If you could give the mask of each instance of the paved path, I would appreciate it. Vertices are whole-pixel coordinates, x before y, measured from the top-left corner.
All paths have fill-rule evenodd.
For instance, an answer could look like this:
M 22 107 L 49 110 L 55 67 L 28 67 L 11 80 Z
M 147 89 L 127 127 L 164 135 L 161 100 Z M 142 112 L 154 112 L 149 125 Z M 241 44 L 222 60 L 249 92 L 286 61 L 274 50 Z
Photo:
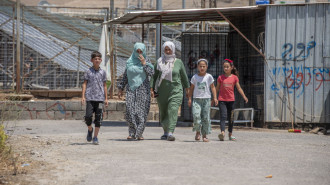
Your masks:
M 7 129 L 14 131 L 11 141 L 22 140 L 31 141 L 26 150 L 31 150 L 34 159 L 45 162 L 41 169 L 30 174 L 25 178 L 35 184 L 79 184 L 83 185 L 92 184 L 138 184 L 149 185 L 162 184 L 166 185 L 187 184 L 249 184 L 253 185 L 264 184 L 280 185 L 287 184 L 307 184 L 328 185 L 330 181 L 330 136 L 303 133 L 297 134 L 284 131 L 272 131 L 234 130 L 234 134 L 239 141 L 233 142 L 226 139 L 223 143 L 217 140 L 218 127 L 210 134 L 210 143 L 194 142 L 194 133 L 187 127 L 177 128 L 175 134 L 177 140 L 173 142 L 159 140 L 162 132 L 160 127 L 147 127 L 144 136 L 146 140 L 142 141 L 126 141 L 127 133 L 127 127 L 115 123 L 105 122 L 99 137 L 100 145 L 93 145 L 85 141 L 86 131 L 85 125 L 80 121 L 51 121 L 35 120 L 17 122 L 14 130 L 12 121 Z M 264 178 L 268 175 L 272 175 L 272 178 Z M 20 142 L 16 142 L 17 148 Z

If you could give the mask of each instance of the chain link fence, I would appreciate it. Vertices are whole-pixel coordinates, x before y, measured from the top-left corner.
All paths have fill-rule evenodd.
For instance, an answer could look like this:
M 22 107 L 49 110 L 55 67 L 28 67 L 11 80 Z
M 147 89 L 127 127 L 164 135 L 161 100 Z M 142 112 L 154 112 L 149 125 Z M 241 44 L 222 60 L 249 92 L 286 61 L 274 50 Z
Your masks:
M 15 34 L 14 29 L 15 23 L 14 18 L 15 20 L 15 8 L 14 4 L 6 1 L 1 1 L 0 4 L 0 90 L 10 91 L 14 90 L 15 82 L 15 45 Z
M 102 32 L 102 23 L 108 18 L 108 8 L 72 8 L 50 7 L 42 7 L 21 6 L 20 23 L 20 61 L 20 72 L 21 84 L 18 85 L 23 91 L 40 90 L 57 90 L 80 89 L 83 81 L 83 74 L 92 64 L 90 61 L 90 55 L 92 51 L 98 51 Z M 16 88 L 16 36 L 16 23 L 17 19 L 16 14 L 16 4 L 3 0 L 0 4 L 0 71 L 0 91 L 13 90 Z

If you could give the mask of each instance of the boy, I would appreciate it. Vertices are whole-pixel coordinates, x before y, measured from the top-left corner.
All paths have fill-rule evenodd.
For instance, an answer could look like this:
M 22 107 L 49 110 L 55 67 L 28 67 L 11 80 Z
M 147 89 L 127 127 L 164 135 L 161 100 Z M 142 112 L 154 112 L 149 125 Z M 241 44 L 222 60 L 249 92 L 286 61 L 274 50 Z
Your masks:
M 85 123 L 87 124 L 88 128 L 87 141 L 90 142 L 93 140 L 93 144 L 99 145 L 97 136 L 100 128 L 102 119 L 103 111 L 103 103 L 105 103 L 105 106 L 108 106 L 107 92 L 106 79 L 106 72 L 100 68 L 100 64 L 102 61 L 102 56 L 100 52 L 94 51 L 91 55 L 91 61 L 94 65 L 86 71 L 84 75 L 84 81 L 82 85 L 82 104 L 86 102 L 86 106 Z M 92 137 L 93 131 L 92 123 L 93 113 L 95 113 L 95 118 L 94 122 L 95 126 L 94 137 Z

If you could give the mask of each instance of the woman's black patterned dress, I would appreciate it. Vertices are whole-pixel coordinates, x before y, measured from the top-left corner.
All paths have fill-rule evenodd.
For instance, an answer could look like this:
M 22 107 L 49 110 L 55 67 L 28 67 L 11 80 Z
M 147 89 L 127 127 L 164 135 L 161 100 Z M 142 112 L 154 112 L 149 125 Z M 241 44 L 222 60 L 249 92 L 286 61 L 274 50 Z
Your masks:
M 130 90 L 127 77 L 127 73 L 126 68 L 122 79 L 117 86 L 121 91 L 126 87 L 126 109 L 125 118 L 128 124 L 129 128 L 129 136 L 136 137 L 142 137 L 150 108 L 151 95 L 150 94 L 150 77 L 154 74 L 154 70 L 150 66 L 146 65 L 143 68 L 147 76 L 143 83 L 137 88 L 134 91 Z M 150 63 L 150 59 L 146 59 L 146 62 Z

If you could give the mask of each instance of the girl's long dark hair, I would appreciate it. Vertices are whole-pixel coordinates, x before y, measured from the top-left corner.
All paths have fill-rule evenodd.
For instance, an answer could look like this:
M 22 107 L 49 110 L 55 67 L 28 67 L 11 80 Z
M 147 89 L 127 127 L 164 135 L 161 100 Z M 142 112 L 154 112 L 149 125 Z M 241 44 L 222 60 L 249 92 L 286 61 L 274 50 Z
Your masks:
M 239 76 L 239 75 L 238 71 L 234 65 L 232 60 L 228 59 L 226 59 L 222 62 L 225 63 L 229 63 L 232 68 L 231 74 L 233 74 L 237 76 L 238 78 Z

